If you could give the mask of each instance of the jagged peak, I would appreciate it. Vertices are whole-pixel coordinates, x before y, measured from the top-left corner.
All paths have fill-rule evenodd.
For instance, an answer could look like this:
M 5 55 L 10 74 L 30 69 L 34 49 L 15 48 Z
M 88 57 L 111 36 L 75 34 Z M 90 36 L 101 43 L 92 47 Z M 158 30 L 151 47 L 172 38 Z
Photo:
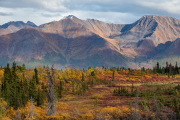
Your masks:
M 146 18 L 155 19 L 156 15 L 145 15 L 140 18 L 143 19 L 145 18 L 148 19 Z
M 28 23 L 24 23 L 23 21 L 11 21 L 2 25 L 0 25 L 0 28 L 6 29 L 7 28 L 11 25 L 13 25 L 17 27 L 24 26 L 38 27 L 32 22 L 28 21 L 26 22 Z
M 33 27 L 37 27 L 37 25 L 30 21 L 26 21 L 28 22 L 26 24 Z
M 72 18 L 76 17 L 73 15 L 70 15 L 63 17 L 63 19 L 68 18 L 74 19 Z
M 145 19 L 143 18 L 148 19 L 146 18 L 151 19 L 155 19 L 156 17 L 156 20 L 163 18 L 164 19 L 168 19 L 166 18 L 171 19 L 175 19 L 177 18 L 167 16 L 163 16 L 153 15 L 145 15 L 140 18 L 141 19 Z
M 12 24 L 16 26 L 22 25 L 26 24 L 22 21 L 11 21 L 2 25 L 0 25 L 0 28 L 4 28 L 5 29 L 10 25 Z
M 28 23 L 32 23 L 35 24 L 33 22 L 29 21 L 26 22 Z

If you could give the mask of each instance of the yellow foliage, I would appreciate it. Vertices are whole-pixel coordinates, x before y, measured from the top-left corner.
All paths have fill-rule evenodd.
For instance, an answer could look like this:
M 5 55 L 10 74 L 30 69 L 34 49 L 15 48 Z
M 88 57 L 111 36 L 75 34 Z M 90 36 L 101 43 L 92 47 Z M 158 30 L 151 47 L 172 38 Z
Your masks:
M 70 119 L 72 117 L 67 113 L 61 113 L 61 115 L 59 116 L 61 116 L 65 119 Z
M 100 74 L 104 75 L 104 73 L 105 69 L 101 67 L 96 67 L 95 72 L 96 74 Z
M 62 116 L 45 116 L 42 118 L 38 118 L 38 120 L 64 120 L 64 117 Z
M 72 95 L 67 95 L 64 97 L 64 101 L 65 99 L 67 101 L 72 99 L 73 97 L 74 99 L 74 95 L 70 94 Z
M 29 82 L 30 78 L 31 80 L 34 74 L 34 71 L 30 70 L 26 70 L 24 74 L 26 79 L 27 79 Z
M 91 72 L 95 71 L 94 70 L 92 66 L 91 69 L 90 67 L 87 71 L 86 69 L 86 72 L 88 75 L 92 73 Z
M 149 78 L 153 78 L 149 75 L 144 75 L 144 77 Z
M 5 108 L 7 106 L 7 102 L 6 101 L 2 101 L 2 104 Z
M 107 67 L 105 72 L 111 74 L 112 74 L 112 72 L 109 67 Z
M 126 117 L 131 114 L 132 111 L 128 108 L 123 106 L 124 107 L 110 107 L 102 108 L 100 111 L 100 117 L 103 118 L 105 117 L 107 119 L 122 118 Z
M 9 117 L 11 119 L 15 118 L 16 114 L 16 112 L 13 108 L 12 106 L 10 109 L 6 110 L 6 113 L 5 113 L 7 117 Z
M 0 70 L 0 80 L 2 80 L 4 79 L 4 70 Z M 1 81 L 1 82 L 2 82 L 3 81 Z
M 61 102 L 57 102 L 56 105 L 56 109 L 60 111 L 65 110 L 66 110 L 70 109 L 68 104 Z
M 81 80 L 83 70 L 81 69 L 73 68 L 75 69 L 67 68 L 62 72 L 64 73 L 61 73 L 62 77 L 62 78 L 73 79 Z M 86 76 L 86 75 L 85 74 L 85 76 Z
M 94 119 L 94 117 L 92 113 L 88 112 L 88 113 L 83 114 L 82 113 L 80 117 L 84 120 L 90 120 Z
M 103 99 L 103 98 L 102 94 L 94 94 L 92 97 L 92 99 Z

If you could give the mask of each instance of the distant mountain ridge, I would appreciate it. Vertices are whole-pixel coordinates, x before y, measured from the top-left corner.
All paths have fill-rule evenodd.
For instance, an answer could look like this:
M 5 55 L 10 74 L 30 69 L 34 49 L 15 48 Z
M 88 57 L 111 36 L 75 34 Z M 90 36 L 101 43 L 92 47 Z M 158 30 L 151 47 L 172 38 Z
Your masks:
M 92 19 L 82 20 L 72 15 L 69 15 L 58 21 L 55 21 L 37 26 L 33 23 L 29 21 L 25 23 L 21 21 L 14 22 L 10 22 L 0 26 L 0 58 L 1 56 L 0 64 L 5 65 L 8 60 L 10 62 L 14 60 L 20 63 L 26 63 L 30 66 L 36 66 L 37 64 L 48 65 L 55 64 L 55 66 L 61 69 L 68 67 L 89 67 L 93 65 L 94 67 L 99 66 L 107 66 L 112 67 L 117 66 L 134 67 L 152 67 L 153 64 L 158 61 L 164 61 L 168 60 L 170 62 L 175 60 L 179 61 L 180 53 L 179 55 L 180 47 L 180 20 L 174 18 L 152 15 L 146 15 L 142 17 L 138 20 L 131 24 L 113 24 L 107 23 L 97 20 Z M 173 55 L 172 59 L 169 57 Z
M 7 23 L 6 23 L 2 25 L 0 25 L 0 35 L 4 35 L 16 32 L 21 29 L 27 27 L 37 27 L 35 24 L 29 21 L 26 23 L 25 23 L 22 21 L 12 21 Z

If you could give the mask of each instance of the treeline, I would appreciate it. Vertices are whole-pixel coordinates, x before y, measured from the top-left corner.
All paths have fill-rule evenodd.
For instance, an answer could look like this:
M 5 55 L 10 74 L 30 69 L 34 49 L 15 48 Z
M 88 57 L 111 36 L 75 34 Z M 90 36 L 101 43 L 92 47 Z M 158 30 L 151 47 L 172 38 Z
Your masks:
M 153 68 L 153 73 L 157 74 L 155 73 L 164 74 L 165 74 L 169 76 L 179 74 L 179 68 L 177 64 L 177 61 L 174 67 L 171 63 L 169 65 L 167 61 L 166 63 L 166 67 L 162 67 L 158 64 L 160 63 L 158 61 L 157 63 Z
M 38 73 L 37 69 L 35 67 L 33 77 L 28 82 L 24 75 L 24 72 L 22 72 L 26 69 L 24 64 L 21 66 L 17 66 L 15 62 L 13 62 L 12 68 L 10 68 L 8 63 L 6 67 L 4 67 L 4 78 L 2 81 L 1 88 L 1 92 L 0 94 L 2 98 L 8 102 L 9 107 L 14 107 L 12 108 L 17 109 L 21 107 L 24 107 L 28 100 L 33 99 L 35 103 L 36 102 L 37 102 L 37 106 L 41 106 L 43 103 L 46 96 L 47 87 L 45 87 L 43 82 L 41 83 L 39 82 Z M 18 77 L 17 72 L 18 71 L 23 73 L 23 78 L 21 79 Z
M 31 100 L 35 103 L 36 103 L 36 106 L 43 106 L 45 101 L 47 101 L 48 87 L 48 83 L 46 82 L 45 84 L 43 81 L 39 80 L 38 74 L 38 70 L 35 68 L 31 79 L 29 81 L 25 76 L 25 71 L 27 70 L 24 64 L 21 66 L 17 66 L 15 62 L 14 61 L 12 66 L 11 68 L 9 64 L 3 68 L 0 69 L 4 69 L 3 81 L 2 79 L 1 82 L 0 97 L 3 98 L 8 104 L 8 108 L 12 107 L 15 109 L 22 108 L 20 107 L 25 107 L 26 103 Z M 61 96 L 62 98 L 62 90 L 63 92 L 62 82 L 59 83 L 61 84 L 54 85 L 53 83 L 53 90 L 56 91 L 56 96 L 60 98 Z M 22 78 L 19 77 L 18 73 L 22 73 Z M 55 78 L 51 78 L 53 79 L 54 82 L 55 80 Z M 46 68 L 47 70 L 50 68 Z M 48 73 L 47 71 L 47 75 L 48 77 Z
M 35 103 L 36 106 L 43 106 L 49 96 L 48 93 L 49 87 L 48 89 L 49 82 L 45 82 L 39 79 L 39 75 L 38 70 L 36 67 L 33 72 L 32 78 L 28 80 L 25 76 L 25 71 L 27 71 L 27 70 L 24 63 L 22 66 L 18 66 L 14 61 L 12 67 L 10 67 L 9 62 L 4 68 L 0 68 L 0 69 L 4 69 L 3 79 L 1 80 L 0 91 L 0 97 L 8 103 L 8 108 L 12 107 L 16 110 L 19 108 L 25 107 L 26 103 L 31 100 Z M 92 71 L 88 81 L 89 82 L 85 81 L 85 77 L 83 71 L 82 74 L 81 81 L 77 80 L 71 80 L 64 78 L 57 78 L 58 80 L 55 84 L 56 77 L 51 78 L 52 76 L 49 76 L 50 73 L 48 71 L 48 65 L 47 68 L 43 67 L 43 69 L 46 69 L 46 79 L 53 79 L 54 83 L 52 87 L 56 98 L 62 98 L 64 92 L 65 95 L 68 91 L 74 92 L 72 93 L 79 95 L 83 93 L 88 90 L 88 86 L 94 87 L 93 86 L 94 82 L 93 81 L 95 75 L 94 71 Z M 71 84 L 72 86 L 72 91 L 67 85 L 67 84 Z M 21 77 L 17 73 L 21 73 L 23 77 L 19 78 Z M 52 70 L 51 73 L 52 75 Z

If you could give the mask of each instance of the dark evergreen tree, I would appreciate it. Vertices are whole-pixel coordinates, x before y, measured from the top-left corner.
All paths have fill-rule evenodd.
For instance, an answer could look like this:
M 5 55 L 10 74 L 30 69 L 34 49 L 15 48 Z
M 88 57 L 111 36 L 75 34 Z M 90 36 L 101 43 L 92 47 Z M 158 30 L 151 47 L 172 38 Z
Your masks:
M 91 76 L 95 76 L 95 72 L 93 70 L 91 73 Z
M 41 83 L 42 95 L 41 93 L 42 102 L 42 106 L 44 103 L 45 98 L 46 99 L 47 90 L 43 82 Z
M 59 84 L 57 92 L 58 92 L 58 97 L 61 98 L 62 98 L 63 86 L 62 80 L 61 82 L 60 80 L 60 84 Z
M 119 67 L 117 67 L 116 71 L 118 72 L 119 71 Z
M 15 80 L 14 82 L 13 80 L 11 92 L 11 97 L 13 98 L 9 99 L 10 103 L 9 101 L 10 105 L 11 106 L 15 108 L 13 109 L 18 109 L 20 106 L 21 101 L 20 96 L 21 96 L 21 92 L 18 86 L 18 82 Z
M 172 66 L 170 62 L 169 69 L 169 73 L 172 74 Z
M 85 78 L 84 77 L 84 73 L 82 73 L 82 82 L 84 82 Z
M 169 73 L 169 65 L 167 61 L 166 64 L 165 73 Z
M 22 105 L 25 106 L 25 104 L 26 104 L 28 99 L 26 98 L 28 98 L 26 94 L 25 95 L 25 91 L 26 90 L 22 89 L 22 93 L 21 97 Z
M 16 81 L 16 83 L 18 78 L 16 77 L 18 77 L 16 73 L 17 69 L 17 67 L 15 61 L 13 62 L 12 71 L 12 75 L 13 81 Z
M 37 106 L 40 106 L 44 103 L 42 101 L 42 97 L 41 93 L 40 88 L 38 88 L 37 97 L 36 102 L 37 100 Z
M 33 78 L 30 80 L 29 85 L 29 98 L 31 98 L 32 97 L 35 101 L 36 99 L 37 94 L 36 81 L 34 75 Z
M 145 69 L 144 66 L 143 68 L 142 66 L 141 71 L 143 71 L 144 73 Z
M 29 88 L 28 82 L 24 75 L 24 72 L 23 75 L 23 85 L 25 93 L 28 94 L 28 90 Z
M 160 66 L 159 67 L 159 62 L 157 62 L 157 67 L 156 65 L 157 72 L 159 70 Z
M 39 84 L 38 71 L 36 68 L 34 69 L 35 75 L 36 84 Z
M 177 64 L 177 60 L 176 62 L 175 69 L 176 74 L 179 74 L 179 69 Z
M 4 94 L 5 100 L 9 101 L 10 100 L 12 96 L 11 95 L 11 88 L 10 90 L 11 86 L 8 82 L 9 81 L 5 81 L 5 86 L 6 86 L 4 90 Z
M 12 80 L 11 71 L 9 67 L 9 63 L 8 62 L 7 67 L 4 68 L 4 79 L 2 83 L 2 87 L 1 85 L 2 89 L 1 87 L 2 93 L 2 94 L 6 94 L 3 92 L 6 90 L 7 86 L 6 84 L 9 83 L 7 84 L 12 84 Z
M 25 71 L 26 69 L 25 64 L 23 64 L 21 68 L 21 71 Z
M 113 82 L 115 78 L 114 77 L 114 70 L 112 76 L 112 80 Z

